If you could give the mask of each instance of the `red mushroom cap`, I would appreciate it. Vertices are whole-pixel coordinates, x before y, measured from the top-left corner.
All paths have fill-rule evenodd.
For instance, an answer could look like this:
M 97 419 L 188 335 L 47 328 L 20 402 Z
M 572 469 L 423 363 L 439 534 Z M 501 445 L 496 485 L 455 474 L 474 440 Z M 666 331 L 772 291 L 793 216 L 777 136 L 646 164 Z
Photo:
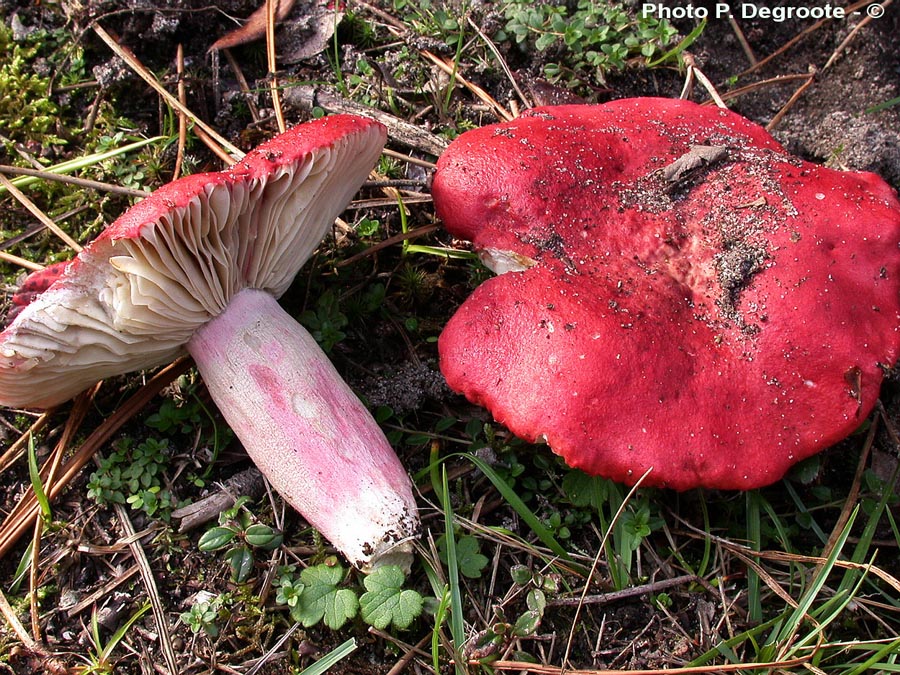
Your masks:
M 184 346 L 199 328 L 221 313 L 240 290 L 253 287 L 280 298 L 364 179 L 383 148 L 387 130 L 376 121 L 356 116 L 336 115 L 297 126 L 263 144 L 225 171 L 190 175 L 162 187 L 124 213 L 68 264 L 60 278 L 30 303 L 0 335 L 0 404 L 46 407 L 60 403 L 104 377 L 168 363 L 184 351 Z
M 778 480 L 791 465 L 848 436 L 874 407 L 884 370 L 894 365 L 900 350 L 900 206 L 892 189 L 874 174 L 833 171 L 792 157 L 760 127 L 731 112 L 678 100 L 627 99 L 598 106 L 538 108 L 516 120 L 463 133 L 439 160 L 432 191 L 437 212 L 452 235 L 471 239 L 488 265 L 503 273 L 481 285 L 448 323 L 439 341 L 441 367 L 450 386 L 491 411 L 497 420 L 528 441 L 544 440 L 573 467 L 631 484 L 651 468 L 646 484 L 684 489 L 700 486 L 745 490 Z

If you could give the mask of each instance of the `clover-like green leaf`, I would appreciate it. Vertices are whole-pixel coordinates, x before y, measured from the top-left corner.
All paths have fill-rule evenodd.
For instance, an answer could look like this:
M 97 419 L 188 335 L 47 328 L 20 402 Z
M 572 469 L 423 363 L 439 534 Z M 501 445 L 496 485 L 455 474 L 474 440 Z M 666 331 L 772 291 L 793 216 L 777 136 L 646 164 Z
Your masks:
M 337 588 L 346 575 L 346 570 L 341 566 L 318 565 L 303 570 L 300 575 L 304 588 L 298 602 L 291 610 L 292 617 L 306 627 L 310 627 L 324 620 L 325 625 L 335 630 L 340 628 L 350 619 L 356 616 L 359 608 L 359 602 L 354 590 Z
M 375 570 L 362 581 L 367 591 L 359 598 L 362 620 L 375 627 L 382 630 L 391 624 L 398 630 L 406 629 L 421 613 L 423 606 L 423 598 L 418 592 L 408 589 L 401 589 L 406 577 L 398 566 L 386 565 Z
M 480 542 L 472 535 L 463 535 L 456 541 L 456 549 L 457 563 L 461 574 L 467 578 L 476 579 L 480 578 L 483 570 L 489 562 L 488 558 L 480 552 Z M 439 557 L 443 562 L 447 563 L 447 549 L 445 537 L 441 536 L 438 540 Z

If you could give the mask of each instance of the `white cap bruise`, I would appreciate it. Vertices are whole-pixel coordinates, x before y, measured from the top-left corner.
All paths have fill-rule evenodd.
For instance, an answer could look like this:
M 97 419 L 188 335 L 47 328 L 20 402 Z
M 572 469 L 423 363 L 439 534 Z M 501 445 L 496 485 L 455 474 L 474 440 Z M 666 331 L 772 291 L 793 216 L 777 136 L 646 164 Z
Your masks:
M 374 166 L 386 140 L 385 128 L 374 120 L 348 115 L 336 115 L 297 126 L 263 144 L 224 172 L 191 175 L 164 186 L 127 211 L 72 261 L 59 279 L 23 309 L 0 336 L 0 405 L 44 408 L 63 402 L 104 377 L 165 364 L 187 351 L 193 356 L 215 402 L 253 459 L 281 494 L 357 566 L 364 569 L 380 562 L 409 563 L 409 543 L 419 526 L 411 484 L 383 433 L 307 332 L 276 303 Z

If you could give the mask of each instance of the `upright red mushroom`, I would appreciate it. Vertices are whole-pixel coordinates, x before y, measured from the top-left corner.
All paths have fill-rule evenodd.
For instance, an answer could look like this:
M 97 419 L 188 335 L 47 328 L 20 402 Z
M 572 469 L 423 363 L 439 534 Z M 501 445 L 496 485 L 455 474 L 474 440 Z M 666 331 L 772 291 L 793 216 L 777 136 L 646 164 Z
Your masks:
M 79 254 L 56 282 L 24 308 L 0 336 L 0 405 L 46 407 L 62 402 L 103 377 L 167 363 L 186 351 L 193 357 L 214 401 L 252 458 L 276 489 L 354 563 L 362 569 L 385 562 L 408 563 L 418 518 L 409 478 L 377 424 L 312 338 L 277 302 L 375 164 L 385 142 L 385 127 L 371 120 L 350 116 L 333 116 L 298 126 L 258 147 L 225 172 L 188 176 L 163 187 L 130 209 Z
M 777 481 L 791 465 L 841 440 L 859 426 L 876 402 L 884 371 L 894 365 L 900 351 L 900 205 L 893 190 L 874 174 L 833 171 L 792 157 L 760 127 L 730 112 L 678 100 L 627 99 L 602 105 L 539 108 L 514 121 L 465 132 L 439 160 L 432 191 L 437 212 L 452 235 L 471 240 L 487 265 L 501 274 L 478 287 L 447 325 L 439 341 L 441 367 L 451 387 L 491 410 L 496 419 L 527 440 L 544 440 L 571 465 L 624 482 L 633 482 L 650 469 L 646 485 L 748 489 Z

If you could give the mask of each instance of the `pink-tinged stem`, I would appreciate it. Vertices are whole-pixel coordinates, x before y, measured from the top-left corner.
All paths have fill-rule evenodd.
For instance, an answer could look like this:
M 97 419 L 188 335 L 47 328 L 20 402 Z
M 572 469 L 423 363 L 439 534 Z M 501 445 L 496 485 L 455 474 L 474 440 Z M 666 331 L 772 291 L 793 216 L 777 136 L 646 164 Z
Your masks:
M 357 567 L 364 570 L 382 564 L 399 564 L 407 568 L 411 559 L 411 538 L 418 531 L 419 523 L 410 479 L 375 420 L 341 377 L 311 335 L 282 309 L 270 294 L 249 288 L 235 295 L 224 312 L 196 332 L 187 346 L 216 404 L 260 470 L 276 490 Z

